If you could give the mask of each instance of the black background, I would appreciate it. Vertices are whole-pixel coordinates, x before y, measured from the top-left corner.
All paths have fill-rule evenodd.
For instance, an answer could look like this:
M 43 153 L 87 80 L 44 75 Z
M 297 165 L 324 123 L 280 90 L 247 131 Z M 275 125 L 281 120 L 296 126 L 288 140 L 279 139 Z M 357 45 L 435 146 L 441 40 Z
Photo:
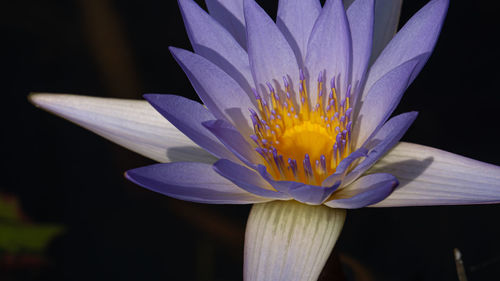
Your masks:
M 197 99 L 187 79 L 167 50 L 168 45 L 190 49 L 176 1 L 116 1 L 108 0 L 54 1 L 21 0 L 1 2 L 0 6 L 1 62 L 2 76 L 1 91 L 2 160 L 3 168 L 0 192 L 19 197 L 24 211 L 33 222 L 62 223 L 68 230 L 51 244 L 46 255 L 50 263 L 41 269 L 0 272 L 1 280 L 240 280 L 242 275 L 242 257 L 244 225 L 250 206 L 202 205 L 174 200 L 138 187 L 123 178 L 123 171 L 153 162 L 105 140 L 83 129 L 36 108 L 26 100 L 31 91 L 69 93 L 109 97 L 140 98 L 142 93 L 171 93 Z M 416 110 L 421 113 L 403 140 L 435 147 L 494 164 L 500 165 L 500 152 L 498 130 L 500 96 L 498 89 L 500 55 L 497 40 L 500 25 L 496 9 L 483 1 L 454 1 L 451 5 L 437 46 L 427 65 L 405 95 L 396 112 Z M 484 206 L 413 207 L 377 209 L 371 208 L 349 211 L 345 226 L 335 251 L 347 260 L 353 260 L 370 272 L 374 280 L 457 280 L 452 250 L 456 246 L 462 251 L 470 281 L 498 280 L 500 263 L 500 205 Z M 402 24 L 427 1 L 405 1 L 401 18 Z M 277 4 L 272 1 L 259 1 L 270 14 L 275 14 Z

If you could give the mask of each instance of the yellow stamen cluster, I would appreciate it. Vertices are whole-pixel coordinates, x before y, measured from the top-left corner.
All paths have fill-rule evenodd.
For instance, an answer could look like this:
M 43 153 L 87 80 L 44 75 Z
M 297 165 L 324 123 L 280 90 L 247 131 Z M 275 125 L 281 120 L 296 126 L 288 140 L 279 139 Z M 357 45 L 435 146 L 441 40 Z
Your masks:
M 331 80 L 329 95 L 325 95 L 323 73 L 320 73 L 318 80 L 317 103 L 311 107 L 307 90 L 306 79 L 301 71 L 298 95 L 299 99 L 297 106 L 292 94 L 292 90 L 288 81 L 284 76 L 284 93 L 281 97 L 268 82 L 270 103 L 263 99 L 259 94 L 255 93 L 258 107 L 258 113 L 250 109 L 255 135 L 251 136 L 257 145 L 256 151 L 263 157 L 268 172 L 277 180 L 285 180 L 296 181 L 318 185 L 329 175 L 334 173 L 341 160 L 350 154 L 351 127 L 350 88 L 348 89 L 344 99 L 340 101 L 335 85 L 335 79 Z

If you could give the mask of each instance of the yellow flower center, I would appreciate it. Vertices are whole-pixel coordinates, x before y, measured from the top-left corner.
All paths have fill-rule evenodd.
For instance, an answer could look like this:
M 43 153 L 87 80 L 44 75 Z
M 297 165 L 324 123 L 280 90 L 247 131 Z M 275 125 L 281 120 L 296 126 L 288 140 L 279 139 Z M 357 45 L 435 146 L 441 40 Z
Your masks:
M 287 180 L 319 185 L 329 175 L 334 173 L 341 160 L 348 156 L 351 151 L 350 143 L 352 122 L 351 123 L 350 92 L 350 86 L 348 89 L 344 99 L 340 101 L 335 85 L 335 78 L 331 79 L 329 95 L 325 95 L 323 73 L 319 74 L 318 83 L 317 104 L 311 107 L 304 76 L 301 70 L 299 89 L 300 104 L 296 106 L 291 94 L 291 88 L 288 80 L 283 77 L 285 93 L 281 98 L 272 86 L 268 83 L 270 102 L 266 102 L 259 94 L 255 93 L 258 106 L 258 113 L 250 109 L 255 135 L 250 136 L 257 145 L 256 151 L 261 155 L 268 172 L 277 180 Z

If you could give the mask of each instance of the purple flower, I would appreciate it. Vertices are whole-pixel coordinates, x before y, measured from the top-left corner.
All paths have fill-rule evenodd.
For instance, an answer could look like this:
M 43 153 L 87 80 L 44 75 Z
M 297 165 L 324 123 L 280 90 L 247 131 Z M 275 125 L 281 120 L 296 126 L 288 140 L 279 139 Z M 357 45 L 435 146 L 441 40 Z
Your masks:
M 500 202 L 500 171 L 499 167 L 424 146 L 399 141 L 416 117 L 416 111 L 389 118 L 406 90 L 425 64 L 435 46 L 448 6 L 448 0 L 431 0 L 407 22 L 394 37 L 398 16 L 398 4 L 374 4 L 374 0 L 355 0 L 346 10 L 341 0 L 327 0 L 323 8 L 318 1 L 280 0 L 276 24 L 253 0 L 238 1 L 206 0 L 210 15 L 191 0 L 180 0 L 179 4 L 194 52 L 175 48 L 169 49 L 188 77 L 204 105 L 176 95 L 147 94 L 143 97 L 167 120 L 163 120 L 145 102 L 35 93 L 31 98 L 35 104 L 71 120 L 130 149 L 163 163 L 131 170 L 126 173 L 128 179 L 148 189 L 183 200 L 217 204 L 244 204 L 283 200 L 293 200 L 312 205 L 322 204 L 336 208 L 358 208 L 368 206 L 400 206 L 495 203 Z
M 163 163 L 131 170 L 126 173 L 128 179 L 146 188 L 178 199 L 211 204 L 244 204 L 268 202 L 254 205 L 248 219 L 245 243 L 244 281 L 277 280 L 316 280 L 340 233 L 345 217 L 345 209 L 365 207 L 499 203 L 500 199 L 500 167 L 484 163 L 436 149 L 399 141 L 416 117 L 416 111 L 390 117 L 402 95 L 424 66 L 436 43 L 448 6 L 448 0 L 432 0 L 411 18 L 395 36 L 402 1 L 355 0 L 351 1 L 327 0 L 322 8 L 318 0 L 280 0 L 276 23 L 252 0 L 206 0 L 209 14 L 191 0 L 178 0 L 194 52 L 175 48 L 169 49 L 188 77 L 203 104 L 175 95 L 148 94 L 143 97 L 149 102 L 51 94 L 34 94 L 30 98 L 36 105 L 70 120 L 136 152 Z

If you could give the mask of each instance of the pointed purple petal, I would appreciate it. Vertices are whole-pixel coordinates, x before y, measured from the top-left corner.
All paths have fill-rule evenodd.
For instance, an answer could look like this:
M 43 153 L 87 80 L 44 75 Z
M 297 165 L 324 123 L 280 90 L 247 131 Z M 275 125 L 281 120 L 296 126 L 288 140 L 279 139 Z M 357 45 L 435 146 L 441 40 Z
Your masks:
M 205 127 L 215 135 L 236 157 L 249 166 L 253 167 L 254 166 L 261 161 L 258 154 L 239 132 L 232 125 L 227 122 L 223 120 L 210 120 L 202 123 Z
M 347 186 L 349 184 L 361 175 L 368 169 L 394 146 L 396 145 L 417 117 L 417 112 L 409 112 L 398 115 L 392 118 L 384 124 L 384 126 L 363 146 L 370 150 L 370 151 L 364 160 L 355 167 L 345 178 L 344 182 Z
M 200 98 L 214 116 L 218 119 L 223 119 L 232 122 L 238 129 L 246 134 L 250 135 L 253 130 L 249 127 L 251 123 L 249 115 L 245 112 L 247 108 L 254 107 L 248 95 L 238 84 L 238 83 L 218 67 L 206 59 L 198 55 L 185 50 L 171 47 L 170 50 L 177 61 L 183 69 Z
M 448 0 L 432 0 L 413 16 L 388 44 L 374 63 L 370 69 L 364 91 L 365 94 L 369 91 L 373 84 L 389 71 L 401 64 L 415 57 L 426 53 L 430 54 L 434 47 L 440 32 L 446 13 L 448 6 Z M 427 58 L 418 64 L 409 81 L 411 83 L 421 70 L 427 60 Z
M 328 80 L 335 76 L 338 81 L 337 86 L 342 98 L 345 97 L 348 85 L 350 81 L 351 75 L 352 54 L 351 47 L 351 35 L 349 29 L 349 25 L 342 1 L 340 0 L 327 0 L 314 26 L 308 43 L 306 59 L 306 69 L 310 78 L 310 83 L 309 87 L 310 91 L 311 104 L 316 104 L 317 96 L 317 83 L 313 77 L 317 77 L 320 72 L 325 71 L 325 76 Z
M 356 0 L 347 10 L 347 16 L 349 23 L 352 40 L 352 85 L 353 89 L 351 95 L 357 97 L 360 89 L 364 82 L 367 69 L 371 53 L 373 36 L 374 14 L 374 0 Z
M 286 38 L 292 48 L 299 63 L 299 67 L 303 67 L 305 59 L 308 41 L 313 27 L 322 8 L 320 2 L 317 0 L 280 0 L 279 2 L 277 20 L 277 25 Z
M 243 48 L 246 48 L 246 36 L 245 21 L 243 11 L 243 0 L 205 0 L 208 9 L 211 16 L 219 22 L 223 26 L 227 29 Z
M 500 167 L 475 160 L 437 149 L 416 144 L 401 142 L 370 169 L 368 173 L 389 173 L 395 176 L 400 182 L 399 187 L 386 199 L 374 206 L 378 207 L 409 206 L 440 205 L 454 205 L 500 203 Z
M 392 113 L 399 103 L 408 85 L 409 80 L 417 64 L 423 60 L 420 56 L 397 67 L 386 74 L 374 84 L 362 104 L 355 123 L 353 131 L 354 147 L 360 147 L 376 130 L 382 126 Z
M 229 75 L 249 94 L 253 85 L 253 81 L 246 51 L 242 48 L 229 32 L 210 16 L 192 0 L 179 0 L 179 4 L 185 24 L 187 33 L 195 52 L 212 62 Z
M 237 164 L 231 161 L 225 159 L 221 159 L 215 163 L 214 166 L 215 171 L 235 184 L 241 188 L 249 192 L 258 196 L 269 198 L 278 199 L 292 199 L 287 194 L 280 192 L 274 190 L 273 187 L 258 174 L 255 172 L 243 166 Z
M 293 81 L 299 77 L 299 70 L 294 53 L 284 36 L 274 22 L 258 4 L 253 0 L 244 0 L 244 9 L 247 31 L 247 42 L 250 65 L 257 90 L 262 96 L 267 97 L 266 81 L 272 83 L 276 90 L 284 94 L 281 85 L 285 75 Z
M 207 111 L 205 107 L 197 102 L 178 96 L 173 95 L 155 94 L 147 94 L 143 96 L 155 109 L 177 128 L 197 144 L 214 155 L 219 158 L 235 159 L 234 155 L 223 146 L 215 136 L 201 124 L 202 122 L 214 119 L 213 115 Z
M 390 174 L 382 173 L 378 173 L 376 174 L 372 174 L 362 177 L 350 185 L 333 194 L 334 199 L 325 203 L 325 205 L 334 208 L 341 208 L 352 209 L 365 207 L 379 202 L 388 197 L 398 184 L 398 180 Z
M 270 201 L 269 199 L 253 195 L 239 188 L 232 183 L 215 172 L 210 164 L 191 162 L 174 162 L 176 163 L 157 164 L 149 166 L 133 169 L 126 172 L 126 177 L 133 182 L 141 186 L 151 190 L 177 199 L 201 203 L 220 204 L 246 204 Z

